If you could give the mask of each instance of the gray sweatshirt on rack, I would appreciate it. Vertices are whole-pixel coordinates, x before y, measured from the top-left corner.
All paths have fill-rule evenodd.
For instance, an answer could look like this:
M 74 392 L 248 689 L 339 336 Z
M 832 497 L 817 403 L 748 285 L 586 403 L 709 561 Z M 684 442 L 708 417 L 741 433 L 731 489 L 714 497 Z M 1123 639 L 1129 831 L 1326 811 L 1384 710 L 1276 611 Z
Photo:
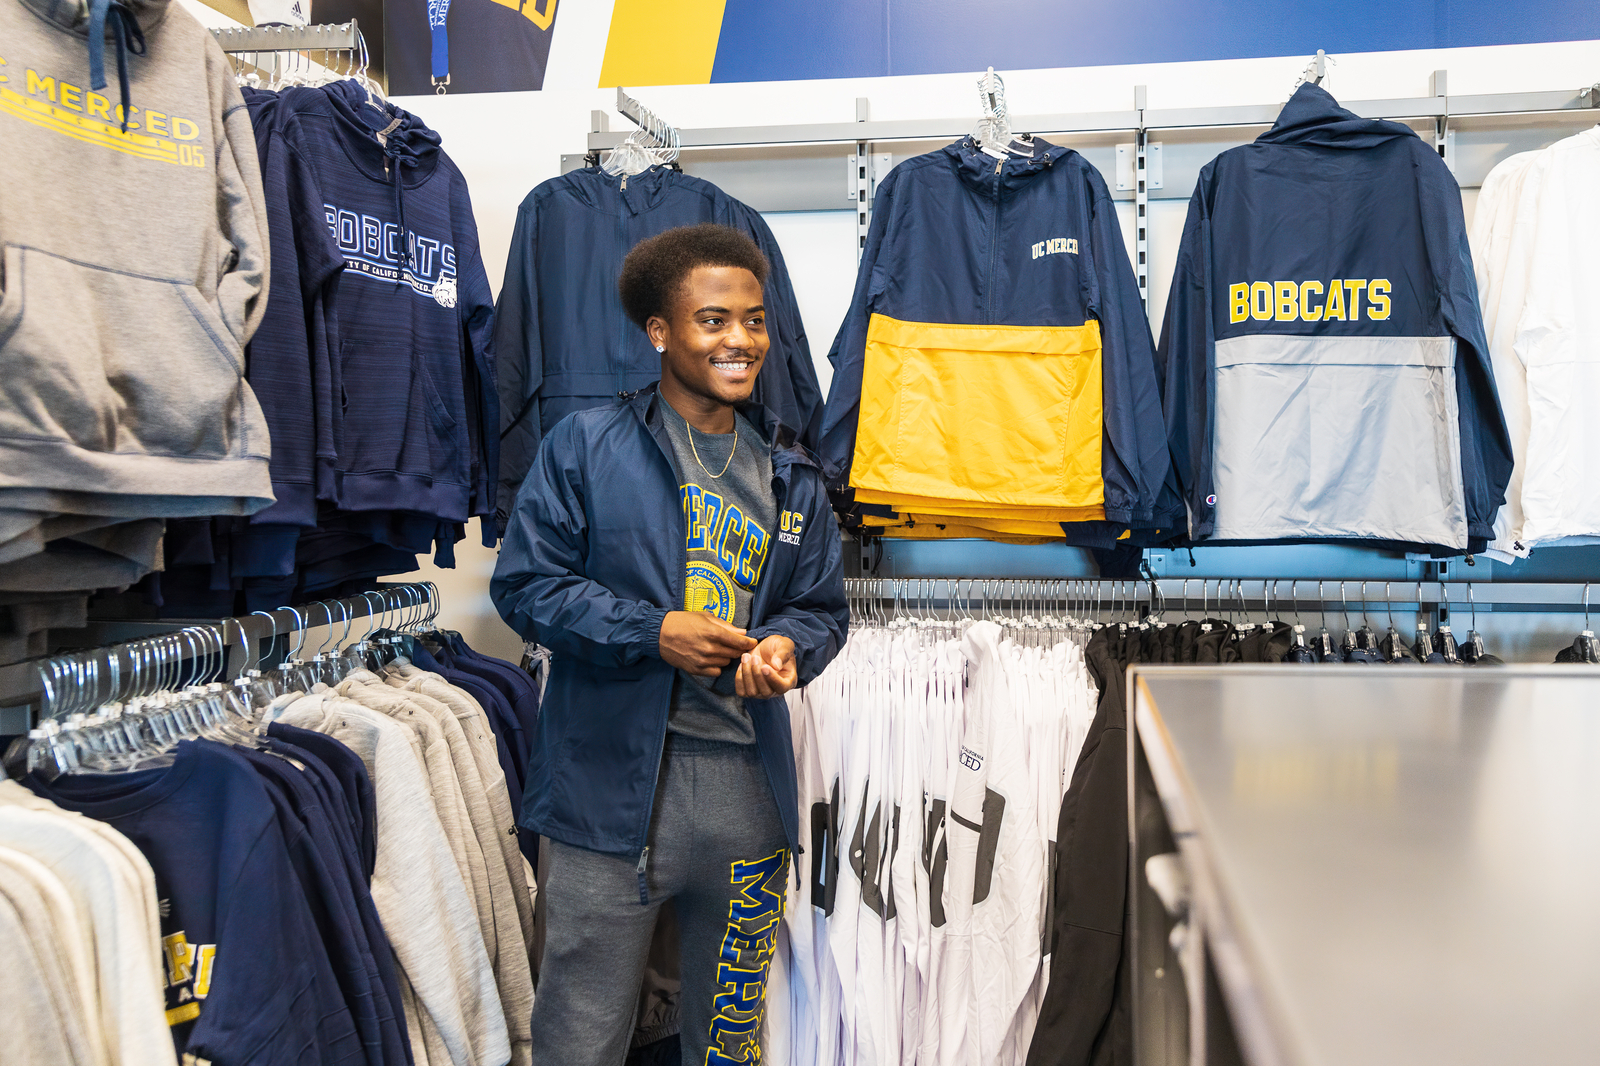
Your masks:
M 128 517 L 253 513 L 270 503 L 269 444 L 263 413 L 243 375 L 243 349 L 265 309 L 268 267 L 265 205 L 249 117 L 225 57 L 207 29 L 170 0 L 129 0 L 146 42 L 144 56 L 128 51 L 128 132 L 123 132 L 116 45 L 109 31 L 105 41 L 106 87 L 90 90 L 87 9 L 75 0 L 0 0 L 0 369 L 0 507 L 8 489 L 46 489 L 155 498 Z

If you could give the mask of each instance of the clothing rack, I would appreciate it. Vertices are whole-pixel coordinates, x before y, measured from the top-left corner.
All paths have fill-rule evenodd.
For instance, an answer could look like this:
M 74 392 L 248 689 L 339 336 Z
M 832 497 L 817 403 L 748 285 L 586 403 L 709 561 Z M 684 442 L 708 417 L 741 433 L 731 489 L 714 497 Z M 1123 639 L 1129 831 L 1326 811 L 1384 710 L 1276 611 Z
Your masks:
M 619 86 L 616 91 L 616 110 L 639 127 L 621 138 L 613 149 L 629 142 L 649 148 L 660 150 L 662 165 L 674 165 L 678 156 L 681 143 L 679 130 L 667 123 L 651 110 L 629 95 Z M 591 111 L 592 125 L 600 129 L 609 129 L 609 118 L 604 111 Z M 600 150 L 590 150 L 584 155 L 585 165 L 595 166 L 600 164 Z
M 261 661 L 261 642 L 299 633 L 302 647 L 305 633 L 314 628 L 342 626 L 347 637 L 351 623 L 360 618 L 373 618 L 368 630 L 425 622 L 438 614 L 439 593 L 432 581 L 380 586 L 376 591 L 344 599 L 319 601 L 215 621 L 156 623 L 157 633 L 134 640 L 0 667 L 0 709 L 28 707 L 30 718 L 39 715 L 52 694 L 85 680 L 114 689 L 148 672 L 156 659 L 166 668 L 196 658 L 225 658 L 223 679 L 232 679 Z
M 1150 193 L 1163 188 L 1162 151 L 1152 136 L 1162 130 L 1239 130 L 1273 125 L 1284 102 L 1206 107 L 1150 108 L 1146 85 L 1134 85 L 1131 109 L 1091 112 L 1022 115 L 1008 114 L 1010 130 L 1019 135 L 1100 134 L 1128 131 L 1130 143 L 1118 145 L 1118 191 L 1133 193 L 1136 223 L 1133 261 L 1142 301 L 1148 309 L 1149 262 L 1148 225 Z M 972 117 L 870 121 L 868 97 L 855 100 L 856 121 L 686 129 L 677 131 L 682 149 L 776 149 L 787 146 L 852 144 L 845 198 L 856 206 L 858 217 L 858 256 L 868 230 L 877 183 L 894 165 L 891 153 L 873 151 L 874 142 L 954 141 L 972 133 Z M 1450 95 L 1446 70 L 1436 70 L 1429 78 L 1429 96 L 1340 102 L 1342 106 L 1366 118 L 1431 121 L 1431 140 L 1436 150 L 1454 167 L 1452 121 L 1459 118 L 1593 112 L 1600 104 L 1600 82 L 1570 90 Z M 624 136 L 610 131 L 603 112 L 595 111 L 587 141 L 587 154 L 563 156 L 563 170 L 594 163 L 601 151 L 615 149 Z M 1319 49 L 1301 79 L 1321 81 L 1330 58 Z M 794 161 L 784 157 L 785 170 L 794 170 Z M 1187 186 L 1179 194 L 1187 200 Z
M 785 144 L 830 143 L 919 140 L 951 140 L 969 135 L 973 119 L 959 118 L 865 121 L 686 129 L 678 130 L 683 148 L 767 147 Z M 1134 86 L 1135 106 L 1127 110 L 1009 116 L 1012 130 L 1037 134 L 1269 126 L 1276 120 L 1284 102 L 1225 106 L 1157 109 L 1146 107 L 1146 86 Z M 1433 73 L 1434 96 L 1340 102 L 1343 107 L 1369 119 L 1433 119 L 1591 110 L 1600 107 L 1600 83 L 1571 90 L 1487 94 L 1449 95 L 1444 92 L 1446 71 Z M 596 129 L 588 134 L 588 151 L 614 149 L 626 135 Z M 862 113 L 867 98 L 858 98 L 858 111 Z
M 1028 579 L 951 577 L 947 578 L 846 578 L 849 601 L 905 612 L 907 616 L 938 617 L 946 620 L 1051 613 L 1142 617 L 1178 613 L 1243 614 L 1303 617 L 1317 615 L 1381 615 L 1394 610 L 1432 615 L 1435 624 L 1448 624 L 1451 611 L 1491 613 L 1584 613 L 1586 630 L 1591 586 L 1586 582 L 1471 582 L 1274 579 Z
M 290 51 L 351 51 L 364 50 L 364 42 L 356 19 L 347 22 L 296 27 L 283 25 L 273 26 L 213 28 L 212 32 L 224 52 L 233 54 Z

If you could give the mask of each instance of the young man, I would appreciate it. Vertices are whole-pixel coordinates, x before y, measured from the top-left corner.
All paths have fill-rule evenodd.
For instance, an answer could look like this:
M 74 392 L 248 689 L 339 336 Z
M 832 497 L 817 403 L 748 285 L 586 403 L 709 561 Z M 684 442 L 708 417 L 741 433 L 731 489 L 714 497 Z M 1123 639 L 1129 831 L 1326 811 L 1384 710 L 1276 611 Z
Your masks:
M 624 307 L 661 355 L 661 382 L 607 407 L 578 412 L 553 427 L 519 493 L 492 584 L 496 606 L 514 630 L 554 651 L 549 685 L 533 744 L 521 823 L 550 839 L 549 870 L 543 886 L 548 929 L 533 1016 L 535 1064 L 615 1066 L 624 1061 L 657 910 L 667 898 L 675 900 L 681 943 L 683 1061 L 698 1066 L 756 1062 L 765 991 L 798 823 L 794 758 L 783 693 L 814 678 L 840 650 L 847 625 L 840 547 L 819 470 L 786 429 L 748 401 L 768 348 L 761 300 L 768 263 L 750 238 L 725 226 L 703 225 L 669 230 L 638 245 L 625 261 L 619 285 Z

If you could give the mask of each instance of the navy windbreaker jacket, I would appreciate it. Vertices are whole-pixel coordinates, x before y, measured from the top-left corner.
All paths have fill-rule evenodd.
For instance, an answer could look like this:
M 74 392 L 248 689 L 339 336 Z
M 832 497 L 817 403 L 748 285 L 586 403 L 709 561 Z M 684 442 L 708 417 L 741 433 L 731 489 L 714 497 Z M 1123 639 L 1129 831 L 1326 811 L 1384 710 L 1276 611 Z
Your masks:
M 1159 383 L 1151 335 L 1108 188 L 1098 170 L 1075 151 L 1034 138 L 1032 157 L 997 160 L 978 149 L 969 138 L 899 164 L 879 184 L 851 307 L 828 356 L 835 369 L 824 416 L 819 450 L 829 485 L 846 486 L 855 449 L 869 323 L 874 314 L 909 323 L 1071 328 L 1099 320 L 1103 428 L 1100 462 L 1106 521 L 1124 526 L 1164 525 L 1177 516 L 1157 514 L 1161 487 L 1168 473 L 1168 451 L 1163 437 Z
M 682 609 L 686 563 L 684 515 L 654 386 L 613 403 L 572 414 L 550 430 L 517 497 L 490 589 L 499 612 L 516 632 L 553 650 L 550 678 L 534 733 L 520 824 L 564 843 L 613 854 L 639 855 L 646 843 L 676 669 L 659 657 L 659 632 L 667 612 Z M 773 487 L 780 513 L 787 512 L 753 599 L 747 632 L 755 640 L 779 633 L 794 641 L 800 685 L 815 679 L 842 648 L 848 623 L 840 540 L 818 468 L 772 413 L 750 407 L 745 414 L 773 440 Z M 745 701 L 791 848 L 798 842 L 797 787 L 788 709 L 783 698 Z
M 814 447 L 823 400 L 793 289 L 777 241 L 760 214 L 708 182 L 669 168 L 655 167 L 634 176 L 613 176 L 591 166 L 542 182 L 520 204 L 496 314 L 495 348 L 499 380 L 501 433 L 498 510 L 502 527 L 545 434 L 568 413 L 603 405 L 660 377 L 660 356 L 623 309 L 616 285 L 624 258 L 638 242 L 675 227 L 715 222 L 749 233 L 772 265 L 763 295 L 771 347 L 751 400 L 775 413 L 805 447 Z
M 1513 459 L 1490 365 L 1458 185 L 1438 154 L 1403 124 L 1359 118 L 1319 87 L 1306 83 L 1290 99 L 1272 129 L 1252 143 L 1224 152 L 1203 169 L 1192 197 L 1161 337 L 1169 440 L 1195 540 L 1250 542 L 1313 538 L 1462 552 L 1481 549 L 1504 497 Z

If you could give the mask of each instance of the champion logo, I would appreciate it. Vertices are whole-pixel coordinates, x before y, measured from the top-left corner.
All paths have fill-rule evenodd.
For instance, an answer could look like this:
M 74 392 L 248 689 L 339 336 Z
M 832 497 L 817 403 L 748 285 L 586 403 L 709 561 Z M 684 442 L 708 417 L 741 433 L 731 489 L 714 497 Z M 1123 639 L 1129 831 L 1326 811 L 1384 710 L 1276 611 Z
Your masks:
M 1217 497 L 1215 494 L 1207 495 L 1206 504 L 1213 506 L 1217 503 Z

